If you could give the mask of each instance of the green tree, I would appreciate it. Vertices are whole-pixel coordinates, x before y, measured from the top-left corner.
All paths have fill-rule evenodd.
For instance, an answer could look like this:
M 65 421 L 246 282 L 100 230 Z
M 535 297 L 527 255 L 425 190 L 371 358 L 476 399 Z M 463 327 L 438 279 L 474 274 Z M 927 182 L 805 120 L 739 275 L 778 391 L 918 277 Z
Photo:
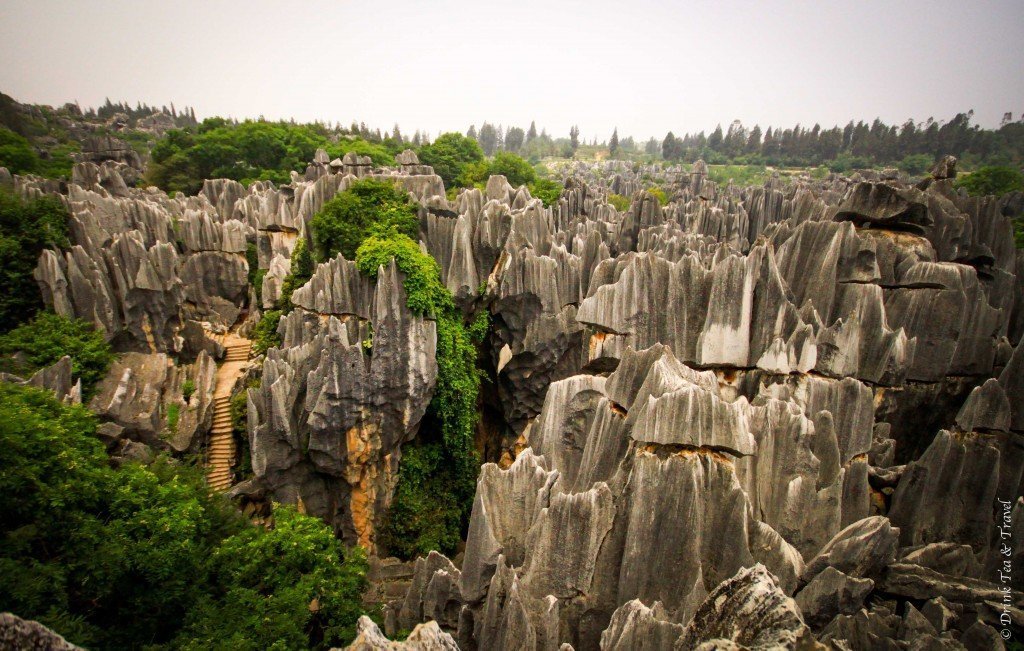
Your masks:
M 447 189 L 454 187 L 467 165 L 483 160 L 484 154 L 477 141 L 455 132 L 442 134 L 433 143 L 422 146 L 419 151 L 419 159 L 423 164 L 432 166 L 436 174 L 440 175 Z
M 30 318 L 43 306 L 39 286 L 32 275 L 43 249 L 67 247 L 68 215 L 62 203 L 53 197 L 26 201 L 0 189 L 0 285 L 4 288 L 0 298 L 0 332 L 8 330 L 21 322 Z
M 491 175 L 503 175 L 513 187 L 533 183 L 536 179 L 536 171 L 527 161 L 515 154 L 503 151 L 496 154 L 492 159 L 480 161 L 467 166 L 459 180 L 461 185 L 468 186 L 479 184 L 484 184 Z
M 557 202 L 561 195 L 563 188 L 561 184 L 554 180 L 542 178 L 539 178 L 528 186 L 532 196 L 541 199 L 545 206 L 550 206 Z
M 615 128 L 609 142 L 609 154 L 610 158 L 614 159 L 618 153 L 619 147 L 619 140 L 617 132 L 617 128 Z
M 964 175 L 956 182 L 955 187 L 965 189 L 970 196 L 991 195 L 999 196 L 1014 191 L 1024 191 L 1024 174 L 1018 169 L 1006 166 L 985 166 L 969 174 Z
M 71 641 L 92 648 L 132 649 L 145 647 L 274 649 L 321 648 L 348 643 L 360 612 L 366 565 L 360 550 L 343 551 L 326 524 L 286 508 L 275 508 L 272 530 L 249 525 L 227 499 L 208 490 L 200 470 L 160 460 L 148 467 L 132 463 L 112 467 L 96 434 L 96 419 L 85 407 L 63 405 L 48 391 L 0 382 L 0 490 L 4 491 L 4 508 L 0 510 L 0 607 L 54 628 Z
M 294 508 L 277 506 L 274 511 L 274 526 L 269 532 L 256 527 L 248 527 L 223 542 L 210 557 L 212 591 L 202 597 L 189 615 L 185 628 L 175 641 L 175 646 L 184 649 L 278 649 L 325 648 L 345 645 L 354 637 L 356 620 L 362 614 L 361 596 L 366 584 L 366 554 L 359 547 L 345 550 L 329 528 L 317 519 L 299 514 Z
M 331 156 L 342 156 L 349 151 L 369 157 L 378 165 L 394 164 L 393 156 L 381 145 L 368 142 L 361 138 L 343 138 L 332 144 L 323 128 L 316 125 L 301 125 L 284 122 L 248 121 L 236 123 L 220 118 L 209 118 L 195 128 L 169 131 L 152 149 L 148 177 L 150 182 L 170 192 L 179 191 L 194 194 L 200 190 L 205 178 L 229 178 L 247 184 L 257 180 L 268 180 L 278 183 L 289 183 L 291 171 L 303 171 L 318 148 L 324 148 Z
M 66 355 L 71 356 L 73 377 L 81 380 L 85 399 L 90 397 L 97 383 L 103 379 L 114 358 L 114 354 L 109 344 L 91 322 L 70 319 L 45 311 L 39 313 L 30 321 L 0 337 L 0 366 L 14 373 L 26 375 L 53 364 Z
M 39 167 L 39 158 L 28 139 L 6 128 L 0 128 L 0 167 L 6 167 L 10 173 L 22 175 L 37 172 Z
M 319 261 L 326 261 L 341 252 L 347 259 L 354 259 L 359 245 L 372 233 L 397 232 L 418 240 L 419 228 L 416 208 L 406 192 L 389 181 L 366 179 L 353 183 L 348 189 L 327 201 L 310 222 L 315 257 Z

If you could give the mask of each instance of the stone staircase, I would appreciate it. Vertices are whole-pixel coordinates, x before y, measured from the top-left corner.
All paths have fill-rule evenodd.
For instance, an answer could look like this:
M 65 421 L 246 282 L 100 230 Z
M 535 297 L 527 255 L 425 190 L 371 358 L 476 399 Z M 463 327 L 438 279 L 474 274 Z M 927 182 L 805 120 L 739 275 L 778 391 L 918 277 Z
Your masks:
M 225 491 L 231 487 L 233 476 L 231 468 L 235 461 L 236 452 L 232 429 L 230 402 L 232 389 L 247 364 L 252 342 L 233 333 L 228 333 L 223 338 L 221 343 L 225 348 L 224 362 L 218 367 L 214 395 L 214 413 L 207 454 L 207 483 L 215 491 Z

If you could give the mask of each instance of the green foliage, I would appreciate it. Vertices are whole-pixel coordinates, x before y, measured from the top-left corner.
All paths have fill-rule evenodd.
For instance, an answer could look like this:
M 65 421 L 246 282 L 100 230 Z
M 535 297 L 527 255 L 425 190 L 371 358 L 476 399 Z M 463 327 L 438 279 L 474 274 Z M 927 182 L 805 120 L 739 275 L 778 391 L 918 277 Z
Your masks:
M 8 129 L 0 128 L 0 166 L 7 168 L 10 173 L 22 175 L 36 172 L 40 162 L 37 154 L 28 139 Z
M 423 164 L 432 166 L 436 174 L 440 176 L 447 188 L 453 187 L 462 177 L 467 165 L 484 160 L 483 152 L 476 140 L 464 136 L 458 133 L 450 132 L 440 136 L 432 143 L 421 147 L 418 154 L 419 159 Z
M 372 143 L 357 137 L 341 138 L 337 143 L 328 145 L 324 148 L 332 158 L 342 158 L 347 153 L 352 152 L 357 155 L 370 157 L 375 165 L 382 166 L 391 166 L 395 164 L 394 155 L 384 145 Z
M 462 173 L 457 179 L 458 183 L 467 187 L 477 184 L 486 183 L 488 178 L 493 175 L 504 175 L 512 187 L 533 183 L 536 179 L 536 172 L 527 161 L 513 153 L 501 151 L 496 153 L 494 157 L 488 160 L 483 160 L 467 164 Z
M 291 297 L 294 291 L 309 281 L 315 269 L 315 262 L 304 237 L 300 237 L 297 242 L 292 254 L 289 273 L 282 282 L 282 290 L 280 303 L 284 313 L 290 312 L 292 308 Z
M 248 526 L 227 499 L 209 491 L 199 470 L 160 460 L 148 467 L 130 463 L 114 469 L 95 435 L 96 419 L 85 407 L 61 405 L 50 392 L 0 382 L 0 490 L 4 491 L 4 508 L 0 510 L 0 605 L 58 630 L 72 642 L 92 648 L 135 648 L 166 645 L 181 648 L 307 648 L 346 644 L 358 616 L 366 566 L 359 549 L 343 553 L 328 526 L 288 509 L 276 509 L 274 530 Z M 315 598 L 320 608 L 314 614 L 309 607 Z
M 655 197 L 658 201 L 660 206 L 665 207 L 668 203 L 668 198 L 664 190 L 656 186 L 654 186 L 647 189 L 648 193 Z
M 726 185 L 731 181 L 737 186 L 763 185 L 769 177 L 769 173 L 764 165 L 710 165 L 708 177 L 719 185 Z
M 182 385 L 182 389 L 183 397 L 186 402 L 189 401 L 195 390 L 195 382 L 191 379 L 186 379 Z
M 918 176 L 928 172 L 934 162 L 934 158 L 930 155 L 926 154 L 909 154 L 897 163 L 897 167 L 901 170 L 913 176 Z
M 437 330 L 437 381 L 429 417 L 436 427 L 422 426 L 420 442 L 405 449 L 394 499 L 382 532 L 382 539 L 391 552 L 405 558 L 426 553 L 433 548 L 452 554 L 468 521 L 478 467 L 473 439 L 480 379 L 476 366 L 476 350 L 470 330 L 464 325 L 450 293 L 441 281 L 439 266 L 433 258 L 421 252 L 417 244 L 405 235 L 393 234 L 387 237 L 370 236 L 357 250 L 356 263 L 361 273 L 375 278 L 380 267 L 394 258 L 398 267 L 406 276 L 404 283 L 409 308 L 416 313 L 434 316 Z
M 545 206 L 551 206 L 557 202 L 561 195 L 563 188 L 561 184 L 554 180 L 543 178 L 538 178 L 527 186 L 532 196 L 541 200 Z
M 35 318 L 0 337 L 0 366 L 14 373 L 26 375 L 53 364 L 68 354 L 72 359 L 72 375 L 81 380 L 85 398 L 91 396 L 95 386 L 105 375 L 114 358 L 114 354 L 102 335 L 88 322 L 80 320 L 71 320 L 50 312 L 39 312 Z
M 607 198 L 607 202 L 613 206 L 618 212 L 625 212 L 630 208 L 631 202 L 630 198 L 614 193 L 610 193 Z
M 180 406 L 176 403 L 169 403 L 166 407 L 166 417 L 167 429 L 171 434 L 176 433 L 180 415 Z
M 342 646 L 354 638 L 356 621 L 361 614 L 361 596 L 366 584 L 367 563 L 365 553 L 359 548 L 344 550 L 329 528 L 317 519 L 299 514 L 294 508 L 278 506 L 274 512 L 274 528 L 267 531 L 252 526 L 224 541 L 210 559 L 214 592 L 203 597 L 189 616 L 185 628 L 174 645 L 182 649 L 292 649 L 309 648 L 312 642 L 319 648 Z
M 486 309 L 480 309 L 475 315 L 468 328 L 471 341 L 478 345 L 484 341 L 489 330 L 491 322 L 491 313 Z
M 331 143 L 324 132 L 312 125 L 300 125 L 283 122 L 247 121 L 235 124 L 219 118 L 209 118 L 194 129 L 169 131 L 152 149 L 148 178 L 150 182 L 170 192 L 181 191 L 191 194 L 198 192 L 205 178 L 229 178 L 247 184 L 257 180 L 269 180 L 281 184 L 290 182 L 290 172 L 304 170 L 318 148 L 324 148 L 338 156 L 349 150 L 372 157 L 377 164 L 390 164 L 394 160 L 385 149 L 358 139 Z
M 66 210 L 58 199 L 48 198 L 25 201 L 0 189 L 0 285 L 4 289 L 0 296 L 0 333 L 5 331 L 30 318 L 43 307 L 38 284 L 32 275 L 43 249 L 67 247 L 68 217 Z
M 970 196 L 993 195 L 998 196 L 1015 191 L 1024 191 L 1024 174 L 1018 169 L 1005 166 L 985 166 L 969 174 L 964 175 L 956 182 L 955 187 L 965 189 Z
M 389 181 L 366 179 L 357 182 L 325 203 L 310 223 L 315 254 L 318 261 L 326 261 L 341 252 L 349 261 L 354 258 L 361 243 L 371 234 L 385 235 L 391 232 L 402 234 L 414 239 L 418 238 L 419 228 L 416 208 L 405 191 Z
M 279 347 L 281 343 L 281 338 L 277 331 L 282 314 L 281 310 L 269 310 L 263 313 L 262 317 L 253 329 L 252 336 L 252 347 L 254 354 L 259 355 L 265 354 L 270 347 Z

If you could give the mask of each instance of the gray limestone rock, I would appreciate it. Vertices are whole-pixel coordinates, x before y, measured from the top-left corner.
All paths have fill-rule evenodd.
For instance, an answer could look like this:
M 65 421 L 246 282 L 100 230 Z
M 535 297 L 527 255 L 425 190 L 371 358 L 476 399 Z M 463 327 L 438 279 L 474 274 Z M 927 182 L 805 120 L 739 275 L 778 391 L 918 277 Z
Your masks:
M 59 634 L 32 620 L 26 620 L 8 612 L 2 612 L 0 616 L 0 649 L 6 649 L 22 651 L 80 651 L 82 648 L 69 643 Z
M 871 579 L 851 577 L 830 566 L 817 575 L 802 589 L 796 594 L 796 601 L 806 623 L 817 630 L 839 615 L 850 615 L 860 610 L 868 594 L 875 585 Z
M 779 588 L 773 576 L 760 564 L 744 569 L 715 588 L 697 610 L 681 637 L 675 643 L 674 649 L 692 649 L 712 641 L 716 644 L 709 648 L 724 648 L 717 646 L 721 640 L 726 645 L 733 643 L 739 648 L 758 649 L 794 648 L 799 640 L 807 634 L 807 629 L 796 603 Z
M 364 615 L 359 618 L 356 628 L 356 637 L 351 644 L 345 647 L 345 651 L 458 651 L 459 647 L 451 636 L 440 629 L 435 621 L 417 625 L 403 642 L 394 642 L 387 639 L 372 620 Z M 341 651 L 337 649 L 332 651 Z
M 895 560 L 900 534 L 900 530 L 891 526 L 887 518 L 880 516 L 873 516 L 851 524 L 841 531 L 807 564 L 801 577 L 801 581 L 808 583 L 827 568 L 831 567 L 853 578 L 868 578 L 877 577 L 887 565 Z

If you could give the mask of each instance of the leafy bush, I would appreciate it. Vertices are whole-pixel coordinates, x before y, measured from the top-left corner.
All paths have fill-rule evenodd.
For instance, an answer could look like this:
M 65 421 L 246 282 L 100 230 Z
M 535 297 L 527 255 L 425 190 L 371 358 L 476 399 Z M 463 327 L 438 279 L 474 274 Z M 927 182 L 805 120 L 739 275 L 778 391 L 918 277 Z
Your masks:
M 169 403 L 166 407 L 166 417 L 167 429 L 171 434 L 176 433 L 180 415 L 180 406 L 176 403 Z
M 993 195 L 999 196 L 1014 191 L 1024 191 L 1024 175 L 1020 170 L 1005 166 L 985 166 L 969 174 L 964 175 L 956 182 L 955 187 L 965 189 L 970 196 Z
M 934 162 L 933 156 L 925 154 L 912 154 L 904 157 L 897 165 L 899 169 L 911 175 L 917 176 L 926 173 L 930 169 Z
M 0 365 L 15 373 L 25 375 L 55 363 L 66 355 L 72 357 L 72 372 L 74 377 L 81 379 L 85 398 L 91 396 L 96 384 L 104 378 L 114 357 L 111 347 L 90 322 L 68 319 L 50 312 L 39 312 L 34 319 L 0 337 Z
M 709 167 L 708 177 L 719 185 L 726 185 L 731 181 L 737 186 L 763 185 L 770 174 L 764 165 L 714 165 Z
M 556 203 L 560 197 L 563 187 L 560 183 L 550 179 L 538 178 L 527 186 L 532 196 L 541 200 L 545 206 L 550 206 Z
M 610 193 L 607 198 L 607 202 L 613 206 L 618 212 L 625 212 L 630 208 L 631 202 L 630 198 L 614 193 Z
M 493 175 L 503 175 L 513 187 L 533 183 L 536 179 L 536 173 L 533 167 L 525 160 L 511 152 L 499 152 L 491 159 L 468 164 L 456 182 L 468 187 L 473 185 L 486 183 L 489 177 Z
M 418 154 L 419 159 L 423 164 L 432 166 L 434 170 L 442 179 L 446 187 L 450 188 L 457 184 L 466 168 L 470 164 L 482 161 L 484 157 L 483 151 L 475 140 L 458 133 L 451 132 L 440 135 L 433 143 L 421 147 Z
M 345 191 L 340 193 L 327 202 L 311 221 L 312 237 L 316 259 L 322 262 L 330 259 L 340 252 L 349 260 L 353 259 L 360 244 L 372 233 L 386 233 L 393 231 L 414 239 L 418 238 L 419 228 L 416 208 L 406 192 L 391 182 L 373 179 L 365 179 L 356 182 Z
M 186 379 L 182 385 L 182 389 L 183 397 L 186 402 L 189 401 L 195 390 L 195 385 L 194 381 L 190 379 Z
M 336 143 L 328 145 L 325 148 L 329 156 L 333 158 L 341 158 L 347 153 L 352 152 L 357 155 L 370 157 L 375 165 L 386 166 L 395 164 L 394 156 L 382 145 L 369 142 L 360 138 L 342 138 Z
M 215 550 L 210 559 L 211 577 L 215 590 L 201 598 L 189 615 L 185 628 L 175 643 L 181 649 L 281 649 L 324 648 L 342 646 L 354 638 L 356 621 L 362 613 L 361 596 L 366 584 L 366 554 L 359 547 L 345 550 L 329 528 L 317 519 L 299 514 L 294 508 L 277 506 L 274 511 L 274 528 L 268 531 L 255 527 L 249 527 L 227 539 Z
M 254 354 L 259 355 L 265 354 L 270 347 L 279 347 L 281 343 L 281 338 L 277 331 L 282 314 L 281 310 L 269 310 L 263 313 L 262 317 L 253 329 L 252 336 L 252 347 Z
M 306 283 L 311 278 L 316 266 L 311 253 L 308 248 L 304 237 L 299 237 L 291 257 L 289 274 L 283 280 L 280 304 L 284 313 L 290 312 L 292 308 L 291 297 L 294 291 Z
M 0 167 L 6 167 L 10 173 L 22 175 L 37 172 L 40 160 L 37 154 L 28 139 L 6 128 L 0 128 Z
M 648 188 L 648 193 L 655 197 L 658 201 L 660 206 L 665 207 L 668 203 L 668 198 L 664 190 L 656 186 Z
M 43 307 L 39 286 L 32 275 L 43 249 L 67 247 L 68 215 L 62 203 L 53 197 L 26 201 L 0 189 L 0 285 L 4 289 L 0 296 L 0 332 L 5 331 L 30 318 Z
M 63 406 L 49 391 L 0 382 L 0 487 L 6 499 L 0 513 L 0 604 L 26 618 L 37 619 L 77 644 L 98 648 L 138 648 L 144 645 L 171 645 L 181 648 L 305 648 L 344 645 L 350 638 L 359 611 L 366 564 L 359 549 L 344 553 L 327 525 L 286 508 L 275 509 L 273 530 L 248 525 L 227 499 L 208 490 L 199 469 L 158 461 L 147 468 L 133 463 L 112 467 L 96 434 L 96 418 L 82 406 Z
M 194 129 L 169 131 L 152 149 L 148 177 L 150 182 L 170 192 L 179 191 L 194 194 L 200 190 L 205 178 L 230 178 L 246 184 L 258 180 L 270 180 L 276 183 L 289 183 L 291 171 L 303 171 L 320 146 L 337 156 L 349 151 L 371 156 L 377 164 L 393 164 L 393 159 L 385 149 L 358 139 L 331 143 L 324 132 L 312 125 L 297 125 L 284 122 L 246 121 L 235 124 L 220 118 L 209 118 Z
M 391 552 L 407 559 L 435 548 L 452 554 L 467 524 L 475 487 L 478 462 L 473 440 L 479 382 L 473 338 L 465 325 L 449 291 L 441 282 L 439 266 L 433 258 L 423 253 L 415 242 L 405 235 L 394 234 L 384 238 L 371 236 L 357 249 L 356 262 L 361 273 L 375 278 L 379 268 L 394 258 L 398 267 L 406 276 L 404 283 L 409 308 L 416 313 L 433 316 L 436 321 L 438 372 L 435 393 L 417 445 L 406 446 L 394 499 L 382 531 L 382 540 Z

